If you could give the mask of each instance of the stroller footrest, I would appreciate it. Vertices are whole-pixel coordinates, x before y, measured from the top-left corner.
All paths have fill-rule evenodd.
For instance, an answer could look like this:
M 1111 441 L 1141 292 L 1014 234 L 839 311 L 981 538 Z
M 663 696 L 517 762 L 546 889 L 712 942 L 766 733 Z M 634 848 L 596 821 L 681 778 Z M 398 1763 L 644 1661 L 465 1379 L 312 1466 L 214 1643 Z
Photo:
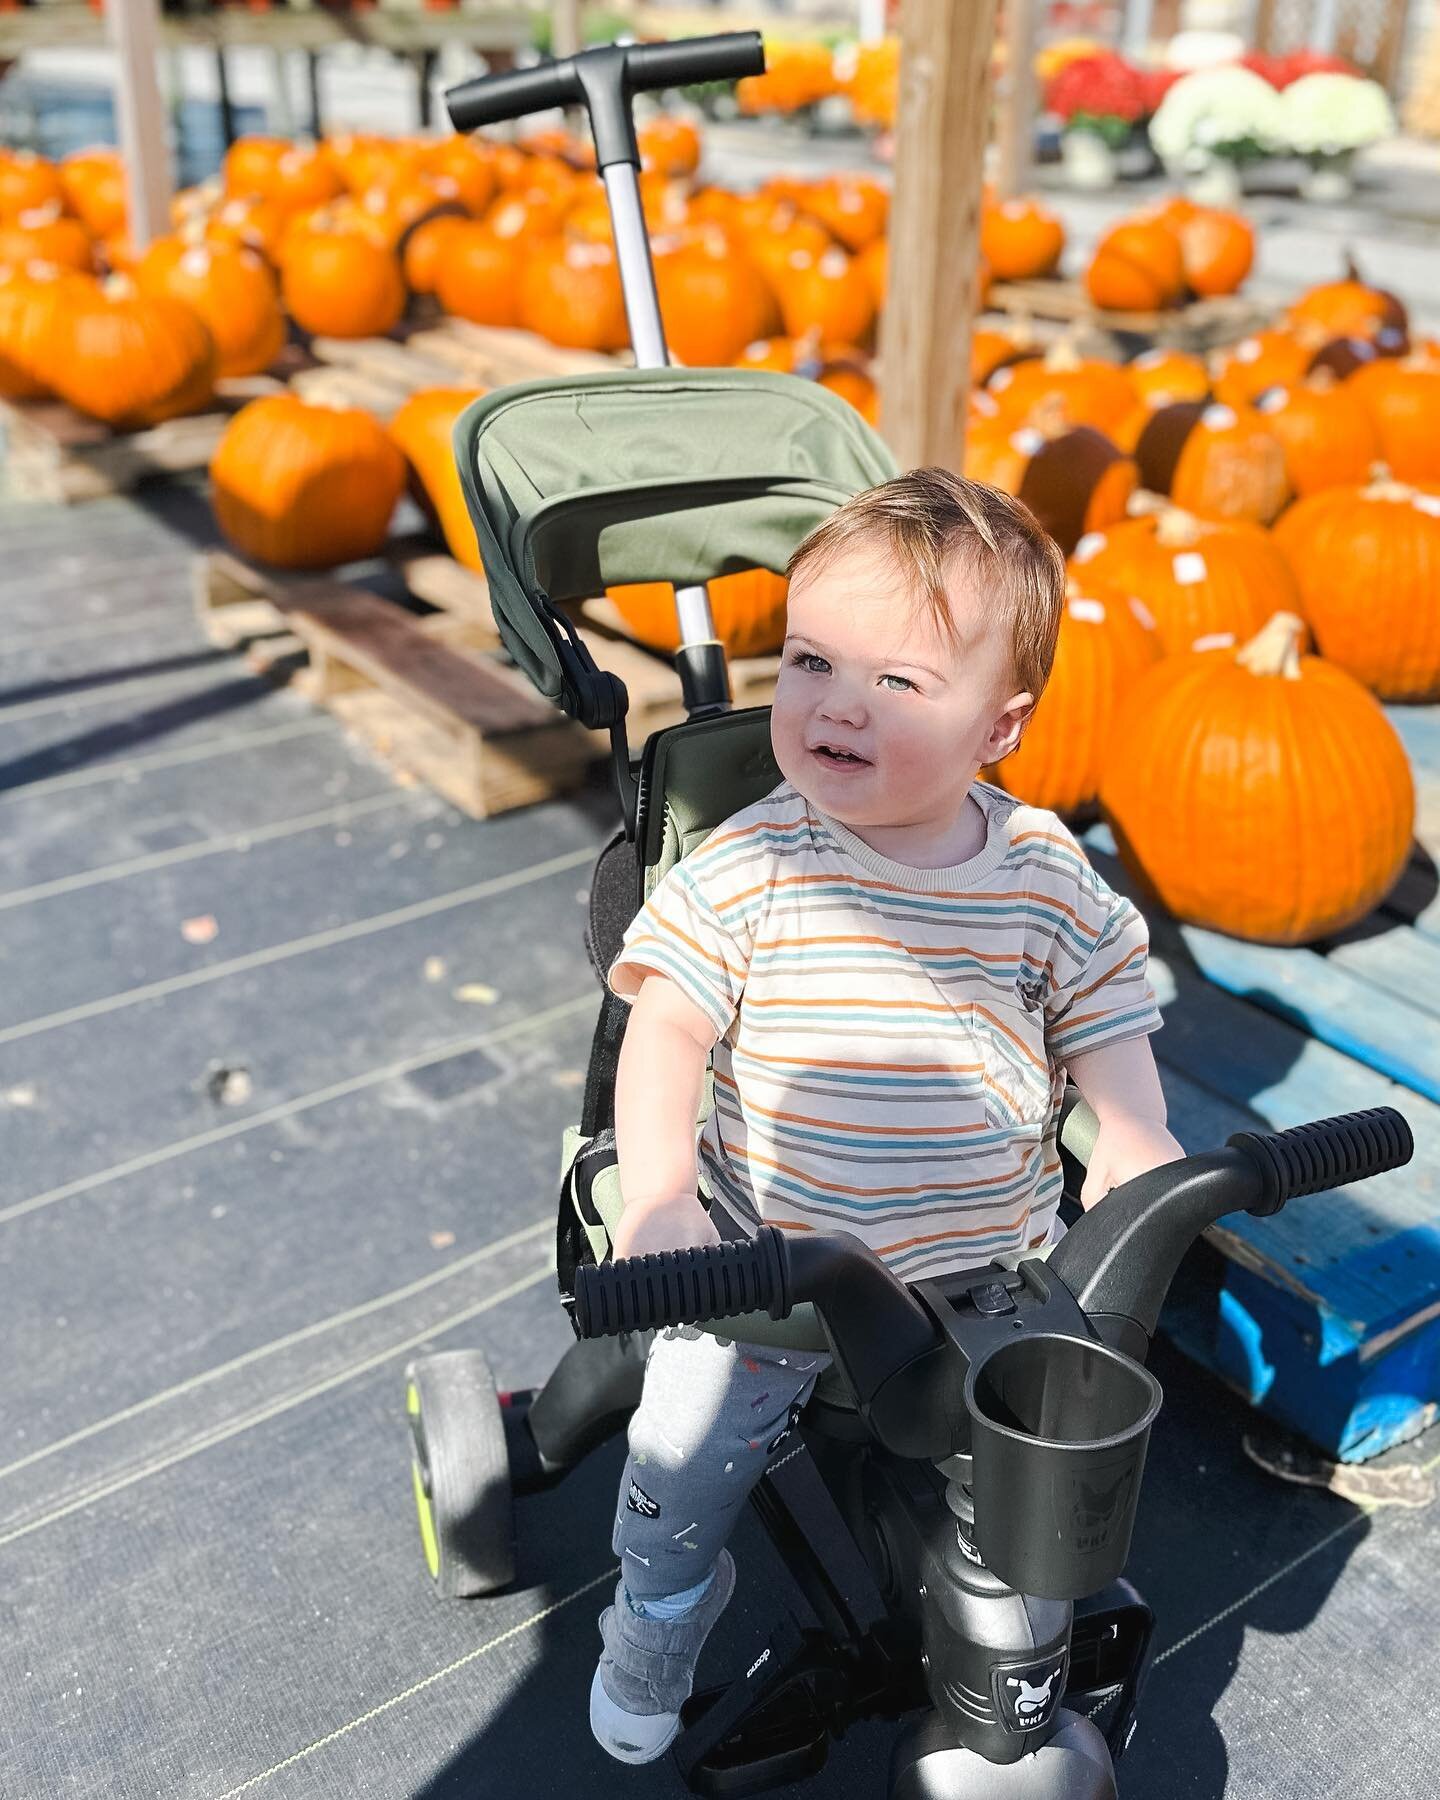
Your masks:
M 814 1664 L 813 1633 L 803 1633 L 788 1615 L 773 1631 L 763 1650 L 731 1684 L 692 1695 L 682 1709 L 682 1731 L 671 1751 L 680 1776 L 695 1793 L 729 1797 L 746 1795 L 806 1776 L 822 1768 L 828 1753 L 829 1729 L 806 1678 Z

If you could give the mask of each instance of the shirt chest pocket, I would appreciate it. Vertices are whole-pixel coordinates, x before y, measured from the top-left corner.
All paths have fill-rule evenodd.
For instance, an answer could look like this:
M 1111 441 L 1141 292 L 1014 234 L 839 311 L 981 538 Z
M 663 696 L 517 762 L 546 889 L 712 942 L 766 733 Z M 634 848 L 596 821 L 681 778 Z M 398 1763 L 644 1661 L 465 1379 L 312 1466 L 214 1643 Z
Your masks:
M 978 1059 L 983 1067 L 985 1109 L 988 1122 L 998 1129 L 1027 1129 L 1047 1122 L 1051 1096 L 1051 1075 L 1044 1037 L 1044 1012 L 1039 1003 L 1029 1008 L 1017 994 L 974 1001 L 969 1004 L 969 1024 Z

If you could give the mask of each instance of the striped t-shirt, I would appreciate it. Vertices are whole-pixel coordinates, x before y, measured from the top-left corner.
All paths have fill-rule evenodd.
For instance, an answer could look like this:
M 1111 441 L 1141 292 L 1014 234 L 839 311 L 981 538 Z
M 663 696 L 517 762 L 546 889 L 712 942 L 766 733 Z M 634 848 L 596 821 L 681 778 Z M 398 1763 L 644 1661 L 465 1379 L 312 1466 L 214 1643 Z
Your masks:
M 1066 1056 L 1156 1030 L 1162 1022 L 1147 974 L 1148 931 L 1138 911 L 1098 877 L 1067 827 L 1054 815 L 977 781 L 970 790 L 988 817 L 987 843 L 971 860 L 951 868 L 920 869 L 884 858 L 786 783 L 726 821 L 664 877 L 630 926 L 608 979 L 614 992 L 630 999 L 650 971 L 666 974 L 702 1009 L 720 1035 L 712 1056 L 715 1104 L 699 1140 L 700 1175 L 711 1196 L 744 1229 L 851 1230 L 908 1281 L 1037 1250 L 1063 1233 L 1055 1214 L 1063 1185 L 1056 1138 Z

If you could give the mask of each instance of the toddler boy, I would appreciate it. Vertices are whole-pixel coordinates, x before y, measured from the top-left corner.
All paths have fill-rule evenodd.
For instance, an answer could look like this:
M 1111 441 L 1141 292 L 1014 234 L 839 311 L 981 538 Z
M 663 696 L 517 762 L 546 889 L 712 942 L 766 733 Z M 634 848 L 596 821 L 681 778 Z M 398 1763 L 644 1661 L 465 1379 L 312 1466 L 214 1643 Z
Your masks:
M 1064 599 L 1064 558 L 1022 504 L 934 467 L 913 471 L 847 501 L 804 541 L 790 562 L 787 632 L 770 727 L 782 784 L 725 823 L 665 877 L 631 924 L 608 980 L 633 1003 L 616 1075 L 616 1136 L 625 1210 L 612 1247 L 616 1258 L 752 1234 L 758 1226 L 855 1233 L 906 1281 L 1046 1253 L 1062 1233 L 1057 1122 L 1067 1069 L 1101 1122 L 1081 1201 L 1179 1155 L 1146 1036 L 1162 1023 L 1146 973 L 1148 934 L 1139 913 L 1099 878 L 1060 819 L 975 778 L 1016 747 L 1050 672 Z M 744 1503 L 830 1358 L 739 1343 L 685 1326 L 656 1334 L 632 1423 L 613 1536 L 622 1576 L 600 1623 L 604 1648 L 591 1689 L 591 1729 L 612 1756 L 637 1764 L 660 1756 L 675 1736 L 702 1644 L 734 1592 L 735 1566 L 724 1544 Z M 713 1061 L 715 1106 L 695 1144 L 705 1069 Z

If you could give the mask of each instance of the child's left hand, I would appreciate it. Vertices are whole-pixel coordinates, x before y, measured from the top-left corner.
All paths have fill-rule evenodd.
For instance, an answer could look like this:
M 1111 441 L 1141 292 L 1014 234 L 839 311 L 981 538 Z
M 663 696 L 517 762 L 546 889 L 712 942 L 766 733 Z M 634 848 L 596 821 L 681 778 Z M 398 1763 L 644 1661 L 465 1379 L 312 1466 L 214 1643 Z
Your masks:
M 1155 1119 L 1119 1114 L 1102 1121 L 1097 1135 L 1080 1196 L 1082 1206 L 1087 1210 L 1097 1204 L 1110 1190 L 1157 1166 L 1183 1158 L 1187 1153 L 1162 1123 Z

